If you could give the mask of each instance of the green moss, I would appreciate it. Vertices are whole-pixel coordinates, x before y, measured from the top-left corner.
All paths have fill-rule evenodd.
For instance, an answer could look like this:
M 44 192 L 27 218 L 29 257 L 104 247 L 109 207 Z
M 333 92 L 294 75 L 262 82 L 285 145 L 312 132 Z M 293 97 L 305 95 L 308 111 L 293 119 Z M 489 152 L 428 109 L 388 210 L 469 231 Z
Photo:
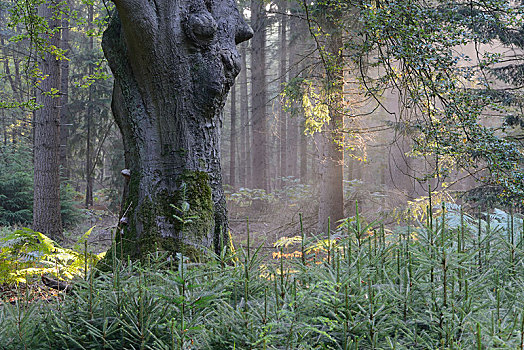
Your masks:
M 157 250 L 173 253 L 181 252 L 193 261 L 202 260 L 204 244 L 210 245 L 214 229 L 214 207 L 211 188 L 209 182 L 209 176 L 206 172 L 185 170 L 177 179 L 177 191 L 164 190 L 157 193 L 152 199 L 146 198 L 138 202 L 138 190 L 141 179 L 135 173 L 129 185 L 129 194 L 125 204 L 125 208 L 131 205 L 128 215 L 129 219 L 129 225 L 125 227 L 123 238 L 118 235 L 116 237 L 116 257 L 127 259 L 128 255 L 132 259 L 140 259 Z M 185 214 L 185 218 L 192 217 L 189 222 L 184 224 L 173 216 L 175 214 L 180 217 L 182 213 L 173 208 L 172 204 L 180 208 L 184 200 L 189 204 L 189 211 Z M 106 265 L 112 266 L 110 262 L 113 254 L 110 250 L 106 256 Z M 185 198 L 180 188 L 182 183 L 186 184 Z M 137 222 L 133 222 L 133 217 L 137 218 Z M 140 203 L 137 209 L 136 203 Z

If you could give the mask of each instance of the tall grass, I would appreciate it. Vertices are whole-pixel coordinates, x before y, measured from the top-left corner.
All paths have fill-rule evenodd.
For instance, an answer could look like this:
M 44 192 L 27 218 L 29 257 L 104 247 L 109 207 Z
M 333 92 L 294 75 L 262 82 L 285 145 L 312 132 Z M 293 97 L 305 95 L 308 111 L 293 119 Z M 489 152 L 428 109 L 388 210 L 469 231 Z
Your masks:
M 215 260 L 202 264 L 191 264 L 180 257 L 174 261 L 163 253 L 155 253 L 145 262 L 125 262 L 115 258 L 112 272 L 98 274 L 77 282 L 74 291 L 59 302 L 2 304 L 0 308 L 0 348 L 9 349 L 258 349 L 524 349 L 524 229 L 521 219 L 512 213 L 497 210 L 474 217 L 449 203 L 429 211 L 423 224 L 407 219 L 404 225 L 390 232 L 378 223 L 366 224 L 359 215 L 344 221 L 335 231 L 320 235 L 310 235 L 297 226 L 297 236 L 276 241 L 274 255 L 263 256 L 259 247 L 243 246 L 233 251 L 230 245 L 222 244 L 225 250 Z

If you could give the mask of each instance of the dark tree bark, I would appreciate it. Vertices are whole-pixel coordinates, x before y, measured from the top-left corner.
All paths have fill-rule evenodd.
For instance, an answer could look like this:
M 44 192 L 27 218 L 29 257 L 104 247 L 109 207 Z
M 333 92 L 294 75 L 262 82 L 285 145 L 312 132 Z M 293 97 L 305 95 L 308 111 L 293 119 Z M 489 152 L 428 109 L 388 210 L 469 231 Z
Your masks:
M 112 107 L 114 116 L 123 136 L 127 171 L 123 172 L 128 180 L 124 195 L 123 211 L 127 218 L 123 236 L 117 239 L 118 250 L 121 244 L 125 255 L 136 259 L 156 249 L 182 253 L 193 259 L 201 255 L 201 248 L 220 248 L 220 238 L 225 238 L 227 223 L 225 199 L 222 187 L 220 156 L 220 129 L 225 98 L 240 68 L 240 58 L 235 45 L 252 37 L 252 30 L 242 19 L 233 0 L 195 0 L 183 1 L 159 0 L 153 2 L 146 0 L 114 0 L 117 11 L 103 37 L 103 48 L 115 78 Z M 183 223 L 172 215 L 182 219 L 188 215 L 196 215 L 191 221 Z M 175 209 L 172 205 L 188 211 Z
M 62 228 L 60 198 L 60 110 L 59 106 L 60 98 L 51 92 L 60 90 L 61 83 L 60 62 L 51 52 L 46 52 L 39 62 L 39 66 L 43 76 L 47 76 L 38 86 L 36 96 L 36 103 L 43 106 L 34 112 L 34 193 L 33 216 L 33 230 L 49 235 L 54 240 L 62 238 Z M 60 23 L 55 13 L 58 9 L 58 2 L 49 1 L 39 6 L 38 14 L 47 21 L 50 35 L 46 37 L 48 48 L 60 46 L 60 35 L 58 29 Z
M 279 5 L 281 14 L 280 33 L 280 80 L 281 88 L 283 88 L 287 81 L 287 28 L 287 0 L 281 0 Z M 280 168 L 279 175 L 281 188 L 284 184 L 282 179 L 287 176 L 287 159 L 288 155 L 287 144 L 287 114 L 284 109 L 283 103 L 279 111 L 280 131 Z
M 61 60 L 61 98 L 60 102 L 61 106 L 60 111 L 60 155 L 61 175 L 63 179 L 69 179 L 70 173 L 68 159 L 68 143 L 70 127 L 70 121 L 69 112 L 67 106 L 69 102 L 69 60 Z M 70 26 L 69 19 L 64 17 L 62 23 L 60 48 L 65 51 L 66 57 L 69 53 L 70 47 Z M 66 6 L 70 6 L 69 1 L 66 1 Z
M 234 189 L 236 185 L 236 150 L 237 138 L 236 121 L 237 117 L 236 104 L 236 89 L 234 84 L 231 88 L 231 119 L 230 124 L 231 122 L 230 129 L 230 168 L 229 183 Z
M 253 188 L 268 190 L 267 140 L 266 85 L 266 79 L 265 75 L 266 65 L 266 18 L 263 1 L 259 0 L 251 0 L 251 22 L 254 32 L 253 40 L 251 42 L 251 85 L 252 89 L 251 93 L 252 103 L 252 148 L 253 156 L 252 170 Z
M 93 176 L 94 168 L 93 163 L 92 140 L 92 120 L 94 116 L 93 102 L 94 88 L 94 84 L 90 84 L 88 94 L 86 121 L 86 155 L 85 172 L 86 182 L 85 203 L 85 207 L 88 208 L 93 205 Z M 88 5 L 88 21 L 89 29 L 93 30 L 93 5 Z M 93 54 L 93 37 L 90 35 L 88 45 L 89 55 Z M 88 75 L 91 77 L 94 71 L 93 67 L 93 63 L 90 62 L 88 66 Z

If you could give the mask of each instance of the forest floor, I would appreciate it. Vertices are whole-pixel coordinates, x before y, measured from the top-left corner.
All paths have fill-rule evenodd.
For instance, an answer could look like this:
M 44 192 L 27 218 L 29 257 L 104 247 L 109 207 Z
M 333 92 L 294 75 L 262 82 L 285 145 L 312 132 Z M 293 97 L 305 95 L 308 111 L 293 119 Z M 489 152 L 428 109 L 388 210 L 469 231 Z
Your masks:
M 260 252 L 266 259 L 270 259 L 271 253 L 275 251 L 274 243 L 283 237 L 290 237 L 300 235 L 300 213 L 303 213 L 303 227 L 306 232 L 313 232 L 316 224 L 316 208 L 305 202 L 298 204 L 291 204 L 282 202 L 274 203 L 270 205 L 256 206 L 242 206 L 230 205 L 229 209 L 230 225 L 230 230 L 234 246 L 238 250 L 247 248 L 248 237 L 248 220 L 249 224 L 250 245 L 252 250 L 260 247 Z M 66 230 L 65 235 L 65 240 L 61 245 L 65 247 L 73 247 L 89 229 L 93 229 L 87 240 L 89 252 L 97 254 L 107 251 L 110 247 L 119 218 L 117 212 L 112 212 L 105 203 L 99 203 L 88 209 L 82 209 L 82 219 L 73 227 Z M 56 290 L 45 285 L 39 279 L 35 279 L 29 284 L 22 283 L 18 284 L 0 284 L 0 300 L 13 303 L 20 299 L 25 299 L 24 295 L 32 295 L 30 301 L 38 299 L 50 301 L 62 294 Z
M 252 206 L 242 207 L 230 205 L 229 210 L 229 224 L 231 234 L 235 247 L 247 246 L 248 229 L 249 225 L 250 243 L 251 247 L 258 247 L 262 245 L 261 252 L 273 250 L 273 244 L 281 238 L 300 235 L 300 213 L 303 217 L 303 228 L 305 232 L 313 232 L 316 224 L 316 209 L 306 203 L 288 205 L 284 203 L 277 203 L 256 208 Z M 103 205 L 98 205 L 88 209 L 84 209 L 84 217 L 78 224 L 66 233 L 66 246 L 71 246 L 86 232 L 92 227 L 95 227 L 88 239 L 89 251 L 97 254 L 108 250 L 111 245 L 112 236 L 118 222 L 118 214 L 110 211 Z
M 317 235 L 318 209 L 318 204 L 311 192 L 301 197 L 292 200 L 275 198 L 263 202 L 257 205 L 251 201 L 247 202 L 228 200 L 229 227 L 235 248 L 246 247 L 249 233 L 251 249 L 261 247 L 261 253 L 274 251 L 274 243 L 283 237 L 301 236 L 300 216 L 302 219 L 302 230 L 308 236 Z M 117 212 L 108 209 L 108 203 L 101 202 L 87 210 L 83 208 L 84 214 L 83 219 L 73 228 L 66 233 L 66 246 L 71 246 L 86 232 L 93 226 L 94 228 L 88 240 L 89 251 L 97 254 L 108 250 L 111 245 L 112 236 L 119 220 Z M 378 220 L 388 226 L 393 224 L 391 216 L 388 220 L 384 220 L 386 211 L 391 214 L 393 208 L 399 207 L 399 203 L 386 203 L 381 199 L 370 201 L 374 198 L 368 193 L 359 193 L 360 197 L 359 204 L 361 215 L 370 220 Z M 348 201 L 347 215 L 352 215 L 354 201 Z M 336 227 L 337 223 L 333 223 L 332 228 Z
M 88 246 L 90 252 L 98 254 L 108 250 L 111 245 L 111 241 L 118 222 L 118 214 L 114 213 L 107 209 L 107 206 L 101 205 L 97 205 L 91 208 L 83 210 L 84 214 L 82 220 L 70 230 L 66 232 L 66 246 L 73 245 L 85 233 L 91 228 L 94 227 L 94 228 L 88 239 Z
M 311 233 L 315 231 L 317 219 L 316 207 L 310 203 L 291 204 L 281 203 L 276 203 L 262 208 L 248 207 L 241 208 L 230 206 L 229 211 L 230 218 L 229 219 L 230 230 L 235 247 L 239 248 L 247 246 L 249 232 L 250 248 L 256 248 L 261 247 L 261 253 L 269 253 L 275 249 L 274 244 L 283 237 L 301 236 L 300 217 L 302 214 L 302 225 L 304 232 Z

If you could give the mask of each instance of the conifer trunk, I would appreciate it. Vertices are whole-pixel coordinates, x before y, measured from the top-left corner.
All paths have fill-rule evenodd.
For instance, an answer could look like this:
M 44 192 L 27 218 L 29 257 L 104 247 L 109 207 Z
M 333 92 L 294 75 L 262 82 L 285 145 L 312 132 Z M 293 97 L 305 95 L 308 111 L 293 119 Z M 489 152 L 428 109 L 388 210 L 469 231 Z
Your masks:
M 242 70 L 240 74 L 241 104 L 241 113 L 243 140 L 243 146 L 242 165 L 244 177 L 242 181 L 243 186 L 250 187 L 252 183 L 252 175 L 251 171 L 252 167 L 251 152 L 250 132 L 251 128 L 251 122 L 249 110 L 248 85 L 247 68 L 247 58 L 246 60 L 247 52 L 247 43 L 243 44 L 241 49 L 242 63 Z
M 46 52 L 39 61 L 39 65 L 42 75 L 46 77 L 38 86 L 36 94 L 36 103 L 43 106 L 34 112 L 34 191 L 33 218 L 33 229 L 49 236 L 53 239 L 58 240 L 62 238 L 62 228 L 60 198 L 60 99 L 58 95 L 51 92 L 60 90 L 61 82 L 60 61 L 50 52 Z M 50 51 L 52 47 L 59 47 L 60 43 L 59 22 L 58 17 L 55 12 L 59 9 L 57 1 L 49 1 L 39 6 L 38 13 L 48 24 L 48 34 L 45 38 L 47 42 L 46 50 Z
M 93 205 L 93 169 L 94 171 L 93 163 L 92 140 L 92 122 L 94 115 L 93 102 L 94 88 L 94 84 L 89 85 L 86 120 L 86 159 L 85 168 L 86 184 L 85 203 L 85 207 L 88 208 Z M 93 5 L 88 5 L 88 17 L 89 29 L 92 30 L 93 20 Z M 89 43 L 88 48 L 91 55 L 93 54 L 93 38 L 92 35 L 89 39 Z M 89 62 L 88 69 L 88 75 L 92 77 L 93 71 L 93 64 Z
M 301 21 L 300 17 L 301 15 L 300 11 L 295 7 L 291 7 L 290 10 L 291 14 L 290 21 L 290 47 L 289 51 L 290 79 L 299 78 L 300 72 L 301 59 L 299 49 L 300 43 L 303 39 Z M 299 177 L 298 169 L 297 167 L 299 150 L 298 146 L 299 134 L 299 127 L 302 117 L 299 112 L 287 119 L 286 146 L 287 150 L 286 171 L 287 176 L 291 176 L 295 178 Z M 301 110 L 300 103 L 294 101 L 294 109 L 298 111 Z
M 69 112 L 67 106 L 69 102 L 69 60 L 61 60 L 61 97 L 60 106 L 61 104 L 60 113 L 60 156 L 61 174 L 62 178 L 67 180 L 70 176 L 68 156 L 68 143 L 70 127 L 70 121 Z M 66 56 L 69 56 L 70 44 L 70 32 L 69 25 L 70 27 L 69 19 L 63 17 L 62 22 L 60 48 L 64 51 Z M 69 1 L 66 1 L 66 6 L 70 6 Z
M 299 131 L 300 135 L 300 179 L 302 183 L 306 183 L 308 180 L 308 140 L 306 134 L 304 133 L 305 127 L 304 123 L 302 123 L 301 128 Z
M 230 123 L 231 123 L 230 128 L 230 168 L 229 183 L 234 189 L 236 185 L 236 148 L 237 140 L 236 121 L 237 117 L 236 104 L 236 88 L 234 84 L 231 88 L 231 109 L 230 113 L 231 118 Z
M 287 0 L 281 0 L 279 5 L 281 14 L 280 33 L 280 84 L 282 89 L 287 82 L 287 39 Z M 279 175 L 281 188 L 284 185 L 283 178 L 287 176 L 287 160 L 288 156 L 287 149 L 287 113 L 285 112 L 283 103 L 282 103 L 279 111 L 280 133 L 280 167 Z
M 343 196 L 343 177 L 344 155 L 343 143 L 344 141 L 342 130 L 344 126 L 343 115 L 343 90 L 344 82 L 342 53 L 343 47 L 342 36 L 339 28 L 337 28 L 330 18 L 325 18 L 326 24 L 326 29 L 330 35 L 326 40 L 326 46 L 327 50 L 325 54 L 330 56 L 331 66 L 325 67 L 327 83 L 326 86 L 330 86 L 329 93 L 329 110 L 330 122 L 324 125 L 324 130 L 320 136 L 321 140 L 321 144 L 320 149 L 321 153 L 320 162 L 320 186 L 319 221 L 319 230 L 326 232 L 328 225 L 328 218 L 330 218 L 332 223 L 331 227 L 335 227 L 335 223 L 344 217 Z
M 263 0 L 251 0 L 251 22 L 254 32 L 254 36 L 251 42 L 251 85 L 252 89 L 251 93 L 252 99 L 252 137 L 253 163 L 252 167 L 253 187 L 260 189 L 269 190 L 268 183 L 269 176 L 267 158 L 267 124 L 266 105 L 267 101 L 266 92 L 266 79 L 265 75 L 266 67 L 266 18 Z

